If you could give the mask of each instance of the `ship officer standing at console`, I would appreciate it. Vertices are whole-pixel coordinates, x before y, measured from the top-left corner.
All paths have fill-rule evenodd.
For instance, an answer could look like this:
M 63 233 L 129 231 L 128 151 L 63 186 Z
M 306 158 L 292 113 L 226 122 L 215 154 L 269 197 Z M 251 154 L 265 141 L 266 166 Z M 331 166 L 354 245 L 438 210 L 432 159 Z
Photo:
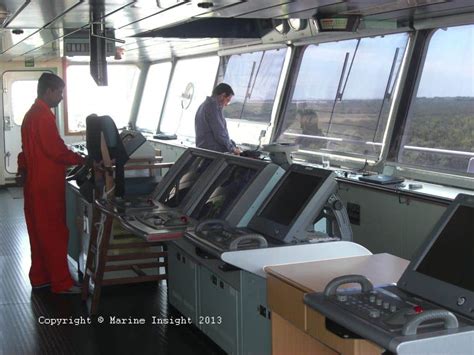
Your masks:
M 73 281 L 70 275 L 67 262 L 67 251 L 69 231 L 66 224 L 65 197 L 65 171 L 67 166 L 85 163 L 84 159 L 79 155 L 69 150 L 64 143 L 58 132 L 55 115 L 50 111 L 60 103 L 65 85 L 64 81 L 56 75 L 49 73 L 43 73 L 38 81 L 37 92 L 38 97 L 24 118 L 21 129 L 22 143 L 22 151 L 18 157 L 18 170 L 25 180 L 24 193 L 24 205 L 25 217 L 30 241 L 32 262 L 29 274 L 30 281 L 33 289 L 51 285 L 52 293 L 79 293 L 81 289 L 73 285 Z
M 223 113 L 223 108 L 229 104 L 234 94 L 230 85 L 223 83 L 216 85 L 213 91 L 211 97 L 207 97 L 205 101 L 201 104 L 196 113 L 195 119 L 196 147 L 222 152 L 229 152 L 238 155 L 242 152 L 238 149 L 235 144 L 229 137 L 226 122 Z

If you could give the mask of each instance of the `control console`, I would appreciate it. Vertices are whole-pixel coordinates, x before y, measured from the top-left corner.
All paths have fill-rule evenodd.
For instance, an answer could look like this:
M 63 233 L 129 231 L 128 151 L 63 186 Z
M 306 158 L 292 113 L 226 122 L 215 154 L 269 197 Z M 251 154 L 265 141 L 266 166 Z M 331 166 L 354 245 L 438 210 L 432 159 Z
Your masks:
M 123 215 L 129 213 L 135 214 L 141 211 L 146 211 L 155 209 L 161 207 L 155 201 L 146 196 L 140 197 L 128 198 L 121 198 L 117 197 L 111 200 L 103 199 L 105 198 L 96 199 L 96 205 L 103 211 L 110 214 L 119 215 Z
M 364 277 L 360 275 L 341 276 L 330 282 L 323 293 L 309 294 L 305 296 L 305 302 L 329 320 L 347 329 L 352 332 L 371 340 L 393 352 L 409 354 L 455 354 L 473 353 L 474 345 L 474 279 L 472 273 L 472 261 L 474 257 L 474 196 L 460 193 L 448 207 L 433 228 L 431 232 L 417 251 L 395 286 L 376 288 Z M 338 291 L 339 287 L 348 283 L 356 283 L 361 285 L 361 291 Z
M 242 228 L 232 227 L 227 221 L 218 219 L 211 219 L 200 222 L 193 231 L 188 231 L 186 234 L 186 238 L 197 244 L 207 252 L 219 258 L 223 252 L 247 249 L 263 248 L 268 247 L 268 241 L 264 236 L 246 228 Z
M 153 211 L 140 212 L 136 214 L 127 214 L 119 217 L 123 226 L 136 235 L 138 235 L 149 241 L 156 240 L 167 240 L 181 238 L 183 235 L 190 222 L 188 217 L 176 211 Z
M 416 296 L 408 294 L 394 285 L 374 288 L 371 282 L 362 275 L 346 275 L 334 279 L 326 287 L 323 293 L 313 293 L 305 295 L 304 302 L 312 308 L 338 324 L 352 332 L 377 343 L 392 351 L 397 351 L 396 345 L 406 339 L 414 340 L 418 337 L 425 338 L 433 334 L 442 335 L 437 332 L 460 332 L 473 330 L 474 322 L 428 301 Z M 361 288 L 339 288 L 347 284 L 359 284 Z

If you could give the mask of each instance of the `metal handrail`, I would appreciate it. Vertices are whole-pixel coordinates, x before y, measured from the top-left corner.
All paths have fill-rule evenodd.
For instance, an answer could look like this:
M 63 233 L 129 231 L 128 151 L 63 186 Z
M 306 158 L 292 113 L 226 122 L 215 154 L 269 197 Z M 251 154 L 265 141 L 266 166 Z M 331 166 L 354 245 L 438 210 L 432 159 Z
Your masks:
M 366 141 L 358 140 L 343 138 L 329 137 L 313 135 L 308 135 L 296 133 L 285 132 L 284 135 L 297 137 L 301 137 L 314 138 L 320 140 L 332 141 L 339 142 L 345 142 L 355 144 L 377 146 L 382 146 L 382 143 Z M 471 157 L 474 157 L 474 152 L 451 150 L 435 148 L 421 147 L 405 145 L 403 149 L 414 151 L 422 151 L 426 152 L 446 154 L 451 155 Z
M 439 153 L 453 155 L 463 156 L 474 157 L 474 152 L 461 151 L 432 148 L 423 147 L 411 146 L 406 145 L 402 147 L 404 148 L 402 149 L 417 151 L 422 151 L 435 153 Z

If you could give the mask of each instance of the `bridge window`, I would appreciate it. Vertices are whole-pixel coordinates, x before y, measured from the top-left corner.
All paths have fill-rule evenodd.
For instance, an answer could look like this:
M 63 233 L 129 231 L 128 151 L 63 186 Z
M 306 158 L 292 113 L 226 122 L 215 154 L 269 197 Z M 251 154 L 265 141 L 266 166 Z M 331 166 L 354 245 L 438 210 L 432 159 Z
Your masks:
M 162 110 L 172 66 L 170 61 L 151 65 L 148 71 L 145 85 L 141 101 L 136 123 L 137 128 L 151 133 L 155 133 L 158 125 L 159 120 Z
M 258 52 L 233 55 L 224 59 L 223 63 L 226 63 L 224 76 L 221 81 L 225 82 L 232 86 L 235 93 L 234 97 L 230 104 L 224 110 L 224 114 L 228 121 L 228 127 L 231 137 L 239 142 L 253 143 L 257 143 L 260 130 L 256 128 L 256 124 L 261 124 L 263 130 L 270 124 L 277 89 L 280 78 L 287 49 L 283 49 L 262 51 Z
M 235 93 L 232 101 L 224 110 L 226 118 L 235 119 L 243 119 L 252 121 L 269 123 L 271 118 L 271 114 L 278 84 L 285 56 L 286 49 L 274 50 L 236 55 L 230 57 L 227 64 L 223 81 L 231 85 Z
M 13 121 L 16 125 L 21 126 L 25 115 L 28 111 L 33 103 L 34 103 L 37 96 L 37 88 L 38 80 L 17 80 L 12 82 L 11 87 L 11 109 L 12 117 Z
M 94 113 L 98 115 L 108 115 L 113 118 L 118 128 L 127 126 L 129 120 L 139 75 L 140 71 L 138 67 L 134 65 L 108 65 L 108 86 L 97 86 L 90 74 L 90 69 L 88 65 L 70 65 L 67 69 L 67 108 L 68 116 L 66 133 L 82 132 L 85 131 L 85 120 L 88 115 Z
M 291 96 L 291 100 L 287 108 L 277 141 L 300 144 L 300 153 L 306 154 L 311 161 L 311 155 L 330 154 L 347 157 L 376 160 L 379 156 L 384 142 L 384 136 L 393 100 L 394 89 L 408 40 L 407 33 L 311 45 L 305 48 L 300 67 Z
M 195 137 L 194 124 L 195 113 L 200 104 L 204 101 L 206 97 L 211 95 L 217 72 L 219 57 L 215 56 L 209 57 L 202 57 L 178 60 L 175 67 L 166 99 L 165 107 L 159 129 L 161 132 L 177 134 L 188 137 Z
M 474 29 L 474 25 L 469 25 L 436 30 L 431 37 L 416 94 L 411 105 L 405 128 L 403 134 L 401 147 L 398 156 L 399 163 L 420 167 L 431 170 L 460 173 L 467 173 L 469 161 L 474 159 Z

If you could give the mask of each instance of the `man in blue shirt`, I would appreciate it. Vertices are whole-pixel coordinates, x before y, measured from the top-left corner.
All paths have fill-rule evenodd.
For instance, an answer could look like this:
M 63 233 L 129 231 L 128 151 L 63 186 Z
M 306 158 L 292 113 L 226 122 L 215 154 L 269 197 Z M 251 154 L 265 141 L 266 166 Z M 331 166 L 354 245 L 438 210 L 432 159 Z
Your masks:
M 195 119 L 196 147 L 222 152 L 228 152 L 239 155 L 241 151 L 229 137 L 226 122 L 223 113 L 223 108 L 229 104 L 234 94 L 230 85 L 222 83 L 213 88 L 212 97 L 207 97 L 205 101 L 201 104 L 196 113 Z

